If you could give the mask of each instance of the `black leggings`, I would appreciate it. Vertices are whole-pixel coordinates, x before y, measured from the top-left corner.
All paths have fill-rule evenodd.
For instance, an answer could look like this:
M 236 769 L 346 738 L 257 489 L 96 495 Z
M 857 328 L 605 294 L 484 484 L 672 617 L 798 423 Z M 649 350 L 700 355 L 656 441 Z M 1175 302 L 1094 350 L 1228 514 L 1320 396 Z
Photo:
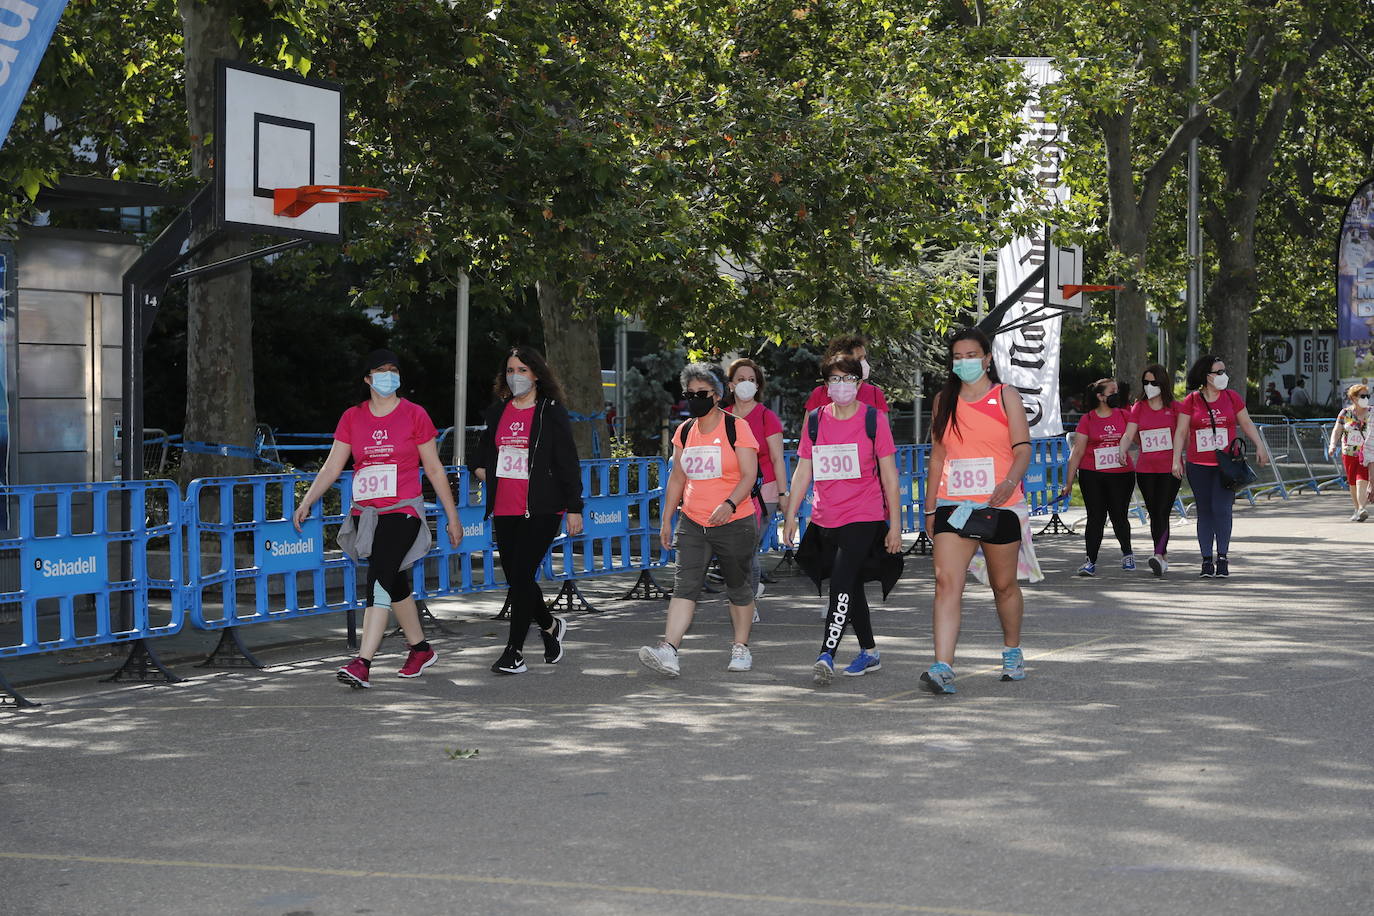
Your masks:
M 1124 555 L 1132 555 L 1131 536 L 1128 514 L 1128 508 L 1135 485 L 1135 472 L 1110 473 L 1081 468 L 1078 475 L 1080 488 L 1087 512 L 1085 536 L 1086 555 L 1090 562 L 1096 564 L 1104 531 L 1106 519 L 1110 516 L 1114 533 Z
M 861 649 L 873 649 L 875 644 L 863 577 L 863 567 L 875 540 L 887 527 L 885 522 L 855 522 L 836 528 L 823 528 L 818 526 L 826 552 L 834 548 L 833 566 L 830 575 L 830 598 L 821 651 L 835 655 L 847 624 L 851 624 Z
M 557 514 L 536 514 L 527 518 L 522 516 L 493 516 L 493 532 L 499 552 L 500 563 L 507 582 L 511 624 L 507 647 L 522 651 L 531 620 L 537 621 L 542 629 L 551 629 L 554 622 L 535 577 L 560 527 L 561 516 Z
M 379 606 L 378 586 L 387 594 L 389 606 L 412 595 L 412 576 L 410 570 L 400 570 L 400 564 L 413 545 L 419 532 L 420 518 L 403 513 L 387 513 L 378 516 L 368 566 L 365 599 L 366 606 Z
M 1150 522 L 1151 535 L 1154 546 L 1154 553 L 1162 556 L 1166 554 L 1170 530 L 1170 521 L 1174 508 L 1174 504 L 1182 482 L 1171 473 L 1154 473 L 1136 472 L 1136 479 Z

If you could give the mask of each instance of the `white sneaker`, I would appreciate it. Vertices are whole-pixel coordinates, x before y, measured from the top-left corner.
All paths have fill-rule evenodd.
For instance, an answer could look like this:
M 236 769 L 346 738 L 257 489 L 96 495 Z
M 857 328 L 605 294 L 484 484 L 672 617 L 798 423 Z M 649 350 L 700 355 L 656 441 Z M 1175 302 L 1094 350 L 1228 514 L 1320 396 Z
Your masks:
M 764 596 L 766 590 L 765 585 L 761 580 L 757 585 L 755 592 L 755 597 L 760 598 Z
M 1365 521 L 1368 517 L 1368 512 L 1367 508 L 1361 508 L 1358 513 L 1357 521 L 1361 522 Z
M 1161 577 L 1167 571 L 1168 567 L 1166 559 L 1161 555 L 1155 554 L 1148 561 L 1149 567 L 1156 577 Z
M 753 612 L 752 620 L 751 622 L 756 624 L 760 622 L 760 616 L 756 607 Z
M 1350 521 L 1354 522 L 1358 522 L 1363 521 L 1360 510 L 1356 510 L 1351 516 Z
M 650 669 L 664 675 L 671 677 L 676 677 L 680 675 L 680 668 L 677 653 L 667 642 L 662 642 L 654 647 L 645 646 L 640 648 L 638 656 L 641 663 Z
M 743 644 L 736 643 L 732 645 L 731 658 L 727 670 L 733 672 L 744 672 L 752 669 L 752 656 L 748 647 Z

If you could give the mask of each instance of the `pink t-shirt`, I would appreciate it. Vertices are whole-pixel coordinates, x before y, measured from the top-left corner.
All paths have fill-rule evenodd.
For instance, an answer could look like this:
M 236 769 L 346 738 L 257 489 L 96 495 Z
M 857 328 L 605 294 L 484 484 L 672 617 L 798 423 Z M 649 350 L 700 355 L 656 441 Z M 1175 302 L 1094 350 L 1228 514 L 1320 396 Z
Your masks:
M 869 382 L 862 382 L 859 388 L 857 396 L 858 401 L 865 404 L 870 404 L 883 412 L 888 412 L 889 407 L 881 390 L 875 385 Z M 803 408 L 807 412 L 831 403 L 827 388 L 824 384 L 814 389 Z
M 348 409 L 341 417 L 334 434 L 335 440 L 350 445 L 354 470 L 353 497 L 354 514 L 361 514 L 361 507 L 376 507 L 384 512 L 390 505 L 419 497 L 422 492 L 418 470 L 420 463 L 418 447 L 435 439 L 437 432 L 425 409 L 401 397 L 396 407 L 384 417 L 373 416 L 370 400 Z M 410 507 L 399 511 L 419 518 L 419 513 Z
M 534 414 L 534 405 L 524 409 L 517 409 L 511 400 L 506 405 L 495 434 L 495 445 L 498 451 L 495 483 L 496 488 L 493 514 L 499 516 L 523 516 L 527 510 L 529 462 L 529 437 Z
M 1090 411 L 1079 420 L 1076 433 L 1087 437 L 1087 446 L 1080 467 L 1108 473 L 1124 473 L 1133 470 L 1129 459 L 1123 464 L 1120 460 L 1119 445 L 1129 419 L 1127 410 L 1115 407 L 1106 418 L 1100 417 L 1096 411 Z
M 777 474 L 773 466 L 767 440 L 768 436 L 783 433 L 783 427 L 775 412 L 763 404 L 756 404 L 745 419 L 753 432 L 758 444 L 758 463 L 761 484 L 767 484 L 777 479 Z M 730 412 L 738 416 L 737 405 L 731 407 Z
M 1216 466 L 1215 448 L 1225 448 L 1237 434 L 1237 415 L 1245 406 L 1238 394 L 1228 389 L 1223 391 L 1216 402 L 1207 403 L 1200 391 L 1191 392 L 1183 401 L 1180 409 L 1190 417 L 1187 447 L 1187 461 L 1199 465 Z M 1214 421 L 1216 429 L 1215 438 L 1212 427 Z
M 1151 408 L 1147 400 L 1138 400 L 1130 409 L 1129 420 L 1137 425 L 1136 441 L 1139 447 L 1139 453 L 1136 459 L 1136 470 L 1141 473 L 1168 473 L 1172 472 L 1173 439 L 1178 413 L 1178 405 L 1174 403 L 1165 404 L 1159 411 Z
M 797 457 L 811 461 L 814 486 L 812 519 L 825 528 L 836 528 L 854 522 L 886 520 L 885 502 L 877 466 L 879 458 L 893 455 L 896 451 L 887 416 L 879 413 L 875 439 L 870 440 L 865 429 L 866 408 L 862 407 L 849 419 L 839 420 L 833 415 L 834 405 L 826 405 L 820 411 L 816 444 L 810 441 L 809 422 L 803 422 Z

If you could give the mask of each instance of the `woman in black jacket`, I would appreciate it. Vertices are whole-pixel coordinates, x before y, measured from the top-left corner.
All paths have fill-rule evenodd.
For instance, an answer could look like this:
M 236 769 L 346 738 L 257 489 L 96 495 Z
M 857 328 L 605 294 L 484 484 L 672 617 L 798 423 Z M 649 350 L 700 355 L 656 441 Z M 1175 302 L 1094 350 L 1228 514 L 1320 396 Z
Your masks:
M 491 671 L 501 674 L 518 674 L 527 670 L 522 654 L 525 636 L 532 619 L 540 624 L 546 664 L 561 661 L 567 623 L 549 612 L 535 576 L 558 531 L 565 512 L 570 537 L 583 533 L 581 468 L 559 382 L 540 352 L 524 345 L 512 347 L 493 387 L 498 400 L 485 413 L 486 424 L 475 459 L 468 467 L 478 479 L 486 482 L 486 516 L 493 518 L 493 531 L 508 589 L 511 623 L 507 646 Z

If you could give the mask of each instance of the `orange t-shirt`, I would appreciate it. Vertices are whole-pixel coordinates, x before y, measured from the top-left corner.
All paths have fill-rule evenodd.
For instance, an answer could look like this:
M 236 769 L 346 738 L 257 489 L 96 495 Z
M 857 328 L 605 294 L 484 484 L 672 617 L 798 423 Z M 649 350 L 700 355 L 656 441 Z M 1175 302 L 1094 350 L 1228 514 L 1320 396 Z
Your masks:
M 944 439 L 945 459 L 937 493 L 939 499 L 983 503 L 1010 471 L 1013 460 L 1009 424 L 1002 401 L 1003 385 L 994 385 L 980 400 L 967 402 L 955 395 L 958 430 L 947 428 Z M 1023 500 L 1022 487 L 1019 482 L 1002 508 L 1007 508 Z
M 685 441 L 680 431 L 675 434 L 675 442 L 682 448 L 681 466 L 687 479 L 682 499 L 682 510 L 689 518 L 706 527 L 712 513 L 736 489 L 742 477 L 736 451 L 730 447 L 725 428 L 726 421 L 723 415 L 708 434 L 701 431 L 701 420 L 694 421 Z M 758 441 L 748 423 L 742 419 L 735 419 L 736 448 L 758 449 Z M 747 493 L 729 520 L 731 522 L 750 517 L 756 513 Z

